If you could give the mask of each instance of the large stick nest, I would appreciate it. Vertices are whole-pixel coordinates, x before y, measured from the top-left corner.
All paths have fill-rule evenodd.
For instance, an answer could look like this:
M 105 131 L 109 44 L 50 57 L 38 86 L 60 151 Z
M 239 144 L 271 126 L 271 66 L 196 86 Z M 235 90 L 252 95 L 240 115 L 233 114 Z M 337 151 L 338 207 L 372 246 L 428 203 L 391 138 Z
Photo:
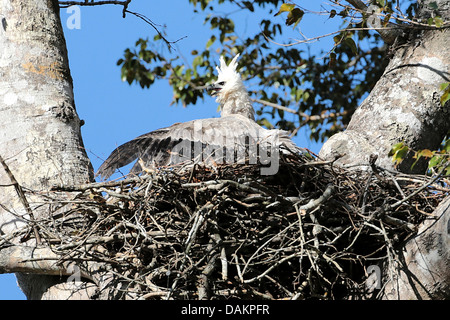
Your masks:
M 43 243 L 61 256 L 61 261 L 97 261 L 108 266 L 116 278 L 118 296 L 149 299 L 343 299 L 360 298 L 367 294 L 367 267 L 393 261 L 401 244 L 415 234 L 416 228 L 424 219 L 433 218 L 432 213 L 448 190 L 427 176 L 409 176 L 381 170 L 372 164 L 362 171 L 347 171 L 305 156 L 281 157 L 279 172 L 271 176 L 262 176 L 258 165 L 235 164 L 206 168 L 199 165 L 166 168 L 117 181 L 96 183 L 74 187 L 59 187 L 44 197 L 46 203 L 51 205 L 49 217 L 36 221 Z

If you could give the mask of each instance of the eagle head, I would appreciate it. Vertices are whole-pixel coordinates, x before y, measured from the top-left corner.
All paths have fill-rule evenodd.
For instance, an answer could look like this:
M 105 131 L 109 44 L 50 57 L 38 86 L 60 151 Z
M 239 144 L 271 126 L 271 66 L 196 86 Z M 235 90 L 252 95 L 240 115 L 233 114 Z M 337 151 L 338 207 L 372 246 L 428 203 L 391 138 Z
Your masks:
M 242 80 L 240 74 L 236 71 L 237 65 L 237 60 L 240 54 L 237 54 L 232 60 L 229 65 L 227 65 L 222 55 L 220 58 L 220 67 L 216 67 L 218 74 L 218 80 L 208 87 L 212 91 L 211 95 L 217 97 L 216 101 L 220 103 L 224 103 L 231 95 L 239 94 L 243 91 L 246 91 Z

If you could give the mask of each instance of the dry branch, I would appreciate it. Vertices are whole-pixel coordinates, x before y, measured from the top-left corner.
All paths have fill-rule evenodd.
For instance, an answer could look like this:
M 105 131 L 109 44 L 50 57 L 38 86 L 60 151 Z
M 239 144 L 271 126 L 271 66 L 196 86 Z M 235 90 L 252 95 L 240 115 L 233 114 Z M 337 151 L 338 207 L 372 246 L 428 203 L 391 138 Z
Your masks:
M 32 210 L 31 209 L 27 199 L 21 186 L 17 181 L 15 177 L 9 168 L 1 155 L 0 156 L 0 164 L 1 162 L 3 168 L 7 174 L 10 180 L 12 185 L 15 189 L 21 202 L 30 218 L 30 219 L 34 225 L 34 215 Z M 37 226 L 33 225 L 33 230 L 37 244 L 41 244 L 41 241 Z

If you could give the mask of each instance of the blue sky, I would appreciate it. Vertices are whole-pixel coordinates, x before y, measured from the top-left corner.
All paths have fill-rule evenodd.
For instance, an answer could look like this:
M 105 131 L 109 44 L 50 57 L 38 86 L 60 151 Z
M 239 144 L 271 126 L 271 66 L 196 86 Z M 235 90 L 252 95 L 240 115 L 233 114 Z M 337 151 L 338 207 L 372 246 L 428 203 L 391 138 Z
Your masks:
M 133 47 L 138 38 L 153 38 L 155 31 L 141 20 L 131 15 L 123 20 L 121 6 L 80 7 L 80 29 L 67 29 L 67 23 L 72 15 L 61 8 L 61 18 L 65 33 L 71 71 L 74 84 L 75 103 L 80 118 L 85 121 L 82 131 L 84 143 L 95 170 L 115 147 L 140 135 L 171 124 L 200 118 L 217 117 L 217 105 L 212 97 L 208 97 L 196 105 L 185 108 L 179 105 L 170 105 L 172 98 L 172 89 L 164 82 L 158 83 L 149 89 L 142 90 L 138 85 L 129 85 L 120 79 L 120 69 L 116 64 L 126 48 Z M 175 45 L 177 52 L 189 58 L 191 50 L 204 48 L 209 34 L 209 27 L 203 24 L 204 13 L 194 14 L 187 0 L 156 1 L 140 0 L 132 0 L 129 10 L 143 14 L 157 24 L 166 25 L 167 39 L 175 40 L 185 37 Z M 327 20 L 327 16 L 306 15 L 301 23 L 303 33 L 310 37 L 316 36 L 337 30 L 338 20 Z M 16 283 L 14 274 L 0 275 L 0 300 L 25 298 Z M 233 14 L 239 32 L 243 35 L 259 27 L 253 23 L 254 18 L 249 12 Z M 308 140 L 304 131 L 293 139 L 299 146 L 308 148 L 317 153 L 320 149 L 320 144 L 313 143 Z M 310 44 L 310 50 L 315 53 L 322 49 L 329 50 L 332 46 L 332 37 Z M 300 2 L 309 9 L 319 11 L 322 1 L 310 0 Z M 283 22 L 283 16 L 273 17 Z

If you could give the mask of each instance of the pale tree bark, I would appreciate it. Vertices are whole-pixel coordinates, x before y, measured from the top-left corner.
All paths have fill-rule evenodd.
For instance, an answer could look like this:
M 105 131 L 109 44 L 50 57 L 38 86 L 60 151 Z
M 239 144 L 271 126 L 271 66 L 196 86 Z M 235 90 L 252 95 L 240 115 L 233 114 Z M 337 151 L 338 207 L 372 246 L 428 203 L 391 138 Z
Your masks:
M 447 197 L 434 212 L 438 220 L 428 220 L 420 226 L 415 237 L 406 244 L 394 271 L 392 277 L 383 290 L 383 299 L 394 300 L 439 299 L 449 299 L 450 295 L 450 272 L 449 268 L 450 256 L 450 197 Z
M 92 168 L 83 146 L 80 130 L 80 121 L 76 112 L 66 49 L 59 13 L 58 1 L 36 0 L 0 0 L 0 155 L 13 176 L 22 187 L 40 191 L 48 190 L 53 184 L 76 184 L 93 181 Z M 42 216 L 44 208 L 33 205 L 33 199 L 28 199 L 30 206 L 27 210 L 12 184 L 11 177 L 0 165 L 0 234 L 10 233 L 24 225 L 31 218 L 28 213 L 32 211 L 36 219 Z M 46 292 L 51 288 L 52 298 L 58 297 L 61 277 L 55 277 L 53 272 L 42 272 L 43 275 L 33 275 L 25 271 L 17 274 L 19 285 L 29 299 L 46 299 Z M 1 252 L 2 258 L 8 257 L 8 252 Z M 28 241 L 27 245 L 33 247 L 35 243 Z
M 370 94 L 362 103 L 353 116 L 346 131 L 336 134 L 325 143 L 318 156 L 328 160 L 337 159 L 336 164 L 344 167 L 357 169 L 368 168 L 369 157 L 374 154 L 378 156 L 376 164 L 384 169 L 411 172 L 411 166 L 414 160 L 410 154 L 397 168 L 388 154 L 394 144 L 403 142 L 414 150 L 428 149 L 436 150 L 450 128 L 450 111 L 448 103 L 443 107 L 440 103 L 440 83 L 450 82 L 450 28 L 438 30 L 411 30 L 406 36 L 405 42 L 391 47 L 395 51 L 384 73 Z M 417 236 L 406 244 L 400 254 L 402 261 L 398 261 L 396 270 L 386 270 L 385 279 L 390 278 L 385 288 L 384 299 L 429 299 L 450 297 L 450 271 L 448 267 L 450 260 L 449 197 L 435 212 L 437 220 L 422 226 L 418 232 Z M 430 1 L 419 1 L 419 17 L 424 21 L 439 14 L 446 21 L 450 20 L 450 0 L 435 1 L 440 11 L 431 10 Z M 415 165 L 414 170 L 424 174 L 426 163 Z

